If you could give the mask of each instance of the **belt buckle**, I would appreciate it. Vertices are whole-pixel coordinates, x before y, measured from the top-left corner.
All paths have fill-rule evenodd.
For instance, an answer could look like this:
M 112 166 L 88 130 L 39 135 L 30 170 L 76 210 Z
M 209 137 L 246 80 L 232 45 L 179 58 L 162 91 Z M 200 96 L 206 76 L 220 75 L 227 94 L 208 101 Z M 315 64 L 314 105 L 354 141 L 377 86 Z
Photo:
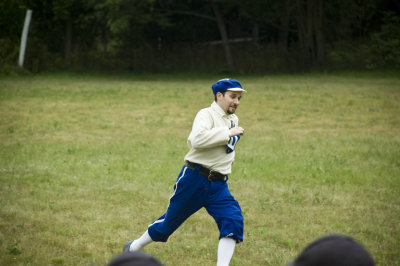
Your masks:
M 208 181 L 214 181 L 212 178 L 214 172 L 217 172 L 213 170 L 210 170 L 208 177 L 207 176 Z

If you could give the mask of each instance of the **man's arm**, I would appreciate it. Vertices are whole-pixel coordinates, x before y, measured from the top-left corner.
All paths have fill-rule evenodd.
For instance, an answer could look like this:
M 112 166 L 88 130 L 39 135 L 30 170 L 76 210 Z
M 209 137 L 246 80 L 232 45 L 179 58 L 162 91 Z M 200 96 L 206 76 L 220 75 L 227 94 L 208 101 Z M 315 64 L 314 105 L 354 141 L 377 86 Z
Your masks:
M 228 127 L 213 127 L 214 123 L 212 117 L 207 111 L 203 109 L 197 114 L 193 124 L 192 131 L 188 139 L 188 144 L 192 147 L 196 149 L 206 148 L 210 148 L 218 146 L 222 146 L 227 144 L 231 135 L 231 133 Z

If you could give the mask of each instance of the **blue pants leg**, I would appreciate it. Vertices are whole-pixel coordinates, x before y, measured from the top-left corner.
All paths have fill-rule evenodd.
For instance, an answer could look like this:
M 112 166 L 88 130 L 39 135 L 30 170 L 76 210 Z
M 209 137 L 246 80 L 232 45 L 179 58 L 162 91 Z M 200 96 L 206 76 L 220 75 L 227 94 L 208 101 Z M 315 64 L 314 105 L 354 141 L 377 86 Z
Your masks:
M 243 230 L 244 226 L 242 212 L 239 204 L 234 198 L 229 191 L 227 183 L 218 181 L 220 182 L 211 182 L 210 185 L 211 189 L 209 191 L 208 196 L 207 203 L 205 207 L 208 213 L 213 217 L 217 224 L 220 232 L 219 238 L 228 237 L 232 238 L 236 240 L 236 242 L 243 242 Z
M 206 199 L 206 194 L 205 192 L 207 180 L 203 177 L 199 176 L 196 172 L 184 166 L 181 171 L 174 186 L 174 192 L 170 199 L 169 205 L 165 214 L 151 224 L 148 229 L 149 234 L 153 241 L 166 242 L 169 236 L 189 217 L 203 206 Z

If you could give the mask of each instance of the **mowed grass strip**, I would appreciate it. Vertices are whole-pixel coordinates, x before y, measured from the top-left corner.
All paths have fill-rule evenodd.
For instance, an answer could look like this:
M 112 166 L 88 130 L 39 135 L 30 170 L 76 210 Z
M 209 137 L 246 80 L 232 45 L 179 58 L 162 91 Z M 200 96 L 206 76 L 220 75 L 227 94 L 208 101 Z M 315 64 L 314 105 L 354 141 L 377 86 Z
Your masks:
M 212 103 L 211 85 L 219 76 L 148 75 L 134 76 L 38 75 L 29 77 L 1 77 L 0 85 L 0 265 L 103 265 L 120 252 L 125 241 L 140 236 L 151 222 L 164 212 L 187 150 L 186 141 L 195 115 L 199 109 Z M 400 81 L 398 73 L 355 73 L 261 76 L 237 76 L 248 91 L 237 112 L 246 133 L 238 144 L 236 161 L 228 183 L 232 193 L 241 205 L 245 220 L 245 241 L 237 246 L 230 265 L 285 265 L 316 237 L 329 233 L 340 233 L 353 236 L 369 250 L 379 265 L 398 265 L 400 258 Z M 166 244 L 154 243 L 144 250 L 157 257 L 166 265 L 215 265 L 219 232 L 213 219 L 202 209 L 189 219 L 174 233 Z

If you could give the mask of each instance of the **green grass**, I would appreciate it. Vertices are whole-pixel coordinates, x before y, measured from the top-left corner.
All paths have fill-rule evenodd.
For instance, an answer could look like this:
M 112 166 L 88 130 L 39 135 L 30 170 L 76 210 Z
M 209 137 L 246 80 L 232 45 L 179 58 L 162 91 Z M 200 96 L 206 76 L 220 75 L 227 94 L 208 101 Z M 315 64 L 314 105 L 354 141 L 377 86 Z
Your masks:
M 194 117 L 198 110 L 212 103 L 210 84 L 220 76 L 147 75 L 91 76 L 66 74 L 0 78 L 0 265 L 103 265 L 120 252 L 125 241 L 140 236 L 151 222 L 164 212 L 187 150 L 186 141 Z M 241 76 L 237 77 L 248 90 L 237 112 L 246 133 L 238 145 L 236 158 L 229 184 L 232 193 L 241 205 L 245 220 L 244 242 L 237 246 L 230 265 L 285 265 L 316 237 L 329 233 L 340 233 L 353 236 L 370 251 L 378 265 L 400 265 L 400 79 L 398 73 L 355 73 L 260 76 Z M 155 243 L 146 247 L 145 251 L 157 257 L 166 265 L 215 265 L 218 240 L 218 230 L 213 219 L 202 209 L 185 222 L 171 237 L 167 243 Z

